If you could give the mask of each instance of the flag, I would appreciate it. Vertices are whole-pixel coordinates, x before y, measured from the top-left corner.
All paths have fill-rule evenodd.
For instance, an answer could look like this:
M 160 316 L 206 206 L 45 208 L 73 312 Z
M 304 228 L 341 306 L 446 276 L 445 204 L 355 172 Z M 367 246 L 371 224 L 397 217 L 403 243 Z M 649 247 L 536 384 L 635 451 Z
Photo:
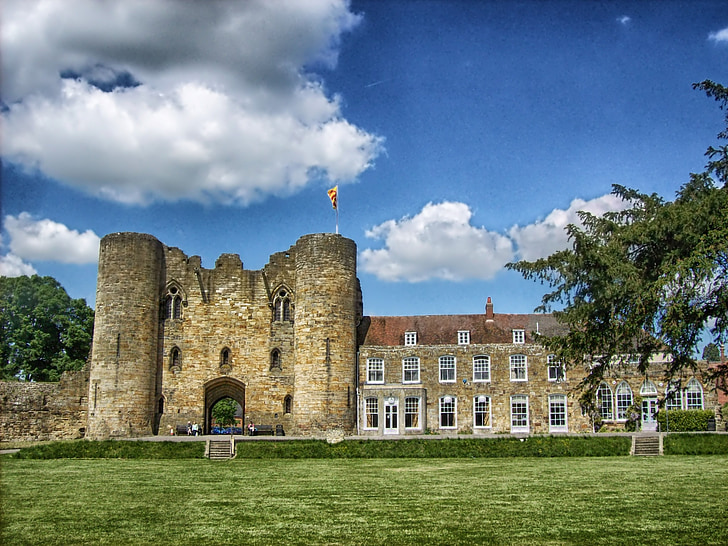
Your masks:
M 328 195 L 332 203 L 332 208 L 338 210 L 338 185 L 328 190 Z

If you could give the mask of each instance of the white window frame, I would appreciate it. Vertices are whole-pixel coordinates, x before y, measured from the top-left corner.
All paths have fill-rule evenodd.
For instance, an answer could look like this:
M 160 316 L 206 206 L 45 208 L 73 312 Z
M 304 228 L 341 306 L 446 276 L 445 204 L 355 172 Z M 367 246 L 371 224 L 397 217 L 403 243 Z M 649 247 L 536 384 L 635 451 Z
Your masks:
M 634 401 L 633 391 L 626 381 L 621 381 L 617 386 L 615 390 L 616 407 L 615 418 L 619 421 L 626 421 L 628 417 L 627 410 L 633 405 Z
M 510 381 L 517 382 L 528 381 L 528 360 L 526 355 L 522 354 L 518 354 L 509 356 Z
M 405 421 L 404 419 L 405 426 L 405 430 L 421 430 L 422 426 L 421 408 L 422 406 L 420 397 L 409 396 L 405 398 L 404 413 Z M 416 426 L 407 425 L 409 416 L 414 415 L 416 416 Z M 413 409 L 413 404 L 415 404 L 417 408 Z
M 438 361 L 439 375 L 439 383 L 455 383 L 457 375 L 456 370 L 456 358 L 451 355 L 445 355 L 440 357 Z M 452 377 L 447 377 L 443 378 L 443 374 Z
M 378 398 L 374 397 L 365 397 L 364 402 L 364 419 L 363 428 L 366 430 L 378 430 L 379 426 L 379 402 Z M 373 416 L 376 417 L 376 425 L 373 426 L 369 425 L 369 416 Z
M 684 390 L 685 410 L 700 410 L 704 409 L 704 402 L 703 389 L 699 382 L 693 377 L 686 385 Z M 696 396 L 699 396 L 699 404 L 696 403 Z
M 384 360 L 380 358 L 367 358 L 367 384 L 384 384 Z M 378 376 L 380 378 L 372 378 Z
M 665 403 L 667 411 L 678 410 L 683 410 L 683 392 L 680 388 L 679 381 L 672 384 L 668 384 L 665 390 L 665 397 L 666 401 Z
M 492 429 L 492 408 L 490 396 L 480 395 L 473 397 L 473 425 L 475 429 Z M 487 414 L 487 424 L 483 425 L 478 425 L 478 414 Z
M 420 359 L 417 357 L 407 357 L 402 360 L 402 382 L 405 384 L 409 384 L 420 383 Z M 412 374 L 416 374 L 416 378 L 412 378 Z M 410 379 L 406 379 L 408 375 L 410 375 Z
M 511 429 L 511 433 L 526 433 L 530 432 L 529 419 L 530 421 L 529 410 L 529 401 L 527 395 L 512 395 L 510 398 L 510 409 Z M 514 404 L 518 404 L 520 409 L 521 404 L 525 405 L 525 413 L 519 411 L 518 413 L 514 412 Z M 525 415 L 525 419 L 522 416 Z M 522 423 L 525 421 L 525 425 Z
M 470 331 L 468 330 L 460 330 L 462 331 L 458 331 L 458 345 L 469 345 L 470 343 Z
M 513 343 L 516 344 L 525 344 L 525 330 L 521 329 L 514 329 L 513 331 L 512 329 Z
M 446 429 L 448 430 L 457 429 L 457 397 L 449 395 L 440 397 L 439 402 L 438 424 L 440 429 Z M 448 411 L 447 415 L 452 414 L 453 425 L 443 425 L 444 406 L 452 407 L 452 411 Z M 449 398 L 450 402 L 446 402 Z
M 549 412 L 549 432 L 568 432 L 568 407 L 566 394 L 552 394 L 548 396 Z M 560 418 L 558 423 L 554 423 L 559 417 L 564 418 L 562 423 Z M 560 406 L 559 411 L 554 411 L 556 406 Z
M 411 332 L 405 332 L 404 337 L 404 345 L 407 346 L 413 346 L 417 345 L 417 332 L 413 332 L 409 331 Z
M 491 360 L 489 355 L 477 355 L 473 357 L 473 382 L 491 382 Z M 476 374 L 480 373 L 480 378 Z
M 612 390 L 607 383 L 603 382 L 598 386 L 596 393 L 596 400 L 597 410 L 600 416 L 604 420 L 608 420 L 610 421 L 614 419 L 614 403 Z M 608 397 L 604 396 L 607 391 L 608 393 Z
M 548 370 L 548 382 L 558 382 L 565 381 L 565 371 L 562 363 L 556 361 L 556 355 L 552 354 L 547 356 Z

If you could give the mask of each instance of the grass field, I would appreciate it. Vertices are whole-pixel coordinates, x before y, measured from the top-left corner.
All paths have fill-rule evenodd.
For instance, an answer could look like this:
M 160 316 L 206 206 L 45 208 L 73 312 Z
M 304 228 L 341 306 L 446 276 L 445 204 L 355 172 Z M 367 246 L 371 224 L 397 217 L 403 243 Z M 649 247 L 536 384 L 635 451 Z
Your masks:
M 728 456 L 702 456 L 575 458 L 277 460 L 242 459 L 220 462 L 204 460 L 68 460 L 25 460 L 1 458 L 2 544 L 421 544 L 726 544 L 728 533 Z

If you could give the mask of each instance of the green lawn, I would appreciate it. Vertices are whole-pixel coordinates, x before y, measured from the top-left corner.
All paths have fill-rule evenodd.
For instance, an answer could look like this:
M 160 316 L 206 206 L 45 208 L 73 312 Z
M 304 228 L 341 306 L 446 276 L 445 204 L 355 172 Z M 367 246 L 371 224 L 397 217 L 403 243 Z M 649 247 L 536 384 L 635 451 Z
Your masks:
M 255 459 L 214 462 L 206 460 L 21 460 L 1 458 L 2 544 L 452 544 L 725 544 L 728 536 L 728 456 L 700 456 L 577 458 L 275 460 Z

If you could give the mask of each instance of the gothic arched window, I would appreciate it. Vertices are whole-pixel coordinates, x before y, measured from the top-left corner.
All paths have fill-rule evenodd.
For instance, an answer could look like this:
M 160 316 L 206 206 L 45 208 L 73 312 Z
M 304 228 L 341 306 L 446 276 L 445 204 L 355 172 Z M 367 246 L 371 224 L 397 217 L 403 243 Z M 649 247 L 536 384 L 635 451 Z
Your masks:
M 168 288 L 165 300 L 165 319 L 182 319 L 182 308 L 183 300 L 179 288 L 173 285 Z
M 277 349 L 273 349 L 270 354 L 270 370 L 277 369 L 282 369 L 281 362 L 281 352 Z
M 292 307 L 290 295 L 286 289 L 280 289 L 277 293 L 274 299 L 274 321 L 287 321 L 291 322 L 293 320 L 292 315 Z
M 170 369 L 175 372 L 180 371 L 181 369 L 181 352 L 179 348 L 173 347 L 170 353 L 169 361 L 170 363 Z
M 292 397 L 291 395 L 287 395 L 284 399 L 284 413 L 289 415 L 292 411 Z

